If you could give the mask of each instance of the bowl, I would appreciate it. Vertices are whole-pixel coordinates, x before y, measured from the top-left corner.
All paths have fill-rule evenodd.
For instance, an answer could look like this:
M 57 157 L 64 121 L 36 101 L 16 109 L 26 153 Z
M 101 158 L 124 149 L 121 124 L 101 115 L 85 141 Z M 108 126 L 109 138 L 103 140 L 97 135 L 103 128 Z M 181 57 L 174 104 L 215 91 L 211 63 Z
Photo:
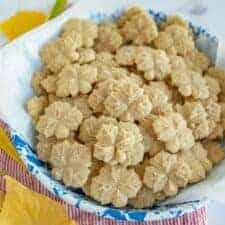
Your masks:
M 50 191 L 58 197 L 68 203 L 73 205 L 82 210 L 95 214 L 99 216 L 117 220 L 132 221 L 140 222 L 174 218 L 194 211 L 200 208 L 204 205 L 203 201 L 199 200 L 184 202 L 177 204 L 169 204 L 162 206 L 156 206 L 150 209 L 144 209 L 140 210 L 129 208 L 123 208 L 119 209 L 111 206 L 103 206 L 85 195 L 78 190 L 73 190 L 63 185 L 52 177 L 46 164 L 39 160 L 31 143 L 32 143 L 31 123 L 23 107 L 16 109 L 21 116 L 20 120 L 15 118 L 10 112 L 5 113 L 4 111 L 0 112 L 2 118 L 8 118 L 8 124 L 14 128 L 9 128 L 9 132 L 13 144 L 17 150 L 28 170 L 32 174 Z M 75 16 L 88 18 L 96 22 L 99 22 L 103 20 L 115 20 L 124 10 L 126 6 L 122 4 L 114 5 L 104 3 L 100 11 L 97 6 L 95 7 L 88 7 L 84 9 L 82 4 L 79 9 L 79 4 L 75 6 L 76 8 L 67 11 L 56 19 L 25 35 L 8 45 L 4 50 L 6 55 L 9 54 L 17 49 L 16 57 L 11 57 L 11 59 L 18 60 L 19 55 L 18 51 L 22 51 L 23 56 L 25 54 L 29 55 L 29 59 L 32 63 L 26 63 L 26 68 L 21 64 L 20 69 L 30 75 L 24 80 L 18 80 L 18 84 L 14 85 L 31 85 L 29 84 L 32 74 L 32 72 L 40 68 L 40 60 L 38 54 L 39 49 L 41 45 L 57 35 L 62 24 L 68 19 Z M 218 43 L 217 38 L 211 35 L 203 28 L 189 23 L 189 26 L 193 29 L 196 40 L 197 47 L 202 50 L 207 49 L 207 53 L 212 60 L 215 60 Z M 158 24 L 166 20 L 167 15 L 161 12 L 156 12 L 149 8 L 146 3 L 145 8 L 155 19 Z M 18 99 L 23 102 L 30 96 L 32 96 L 32 91 L 31 88 L 22 96 L 15 96 Z M 24 52 L 24 49 L 29 49 L 29 53 Z M 22 122 L 20 121 L 29 121 L 29 122 Z M 7 112 L 7 105 L 5 110 Z M 4 58 L 2 62 L 4 64 Z

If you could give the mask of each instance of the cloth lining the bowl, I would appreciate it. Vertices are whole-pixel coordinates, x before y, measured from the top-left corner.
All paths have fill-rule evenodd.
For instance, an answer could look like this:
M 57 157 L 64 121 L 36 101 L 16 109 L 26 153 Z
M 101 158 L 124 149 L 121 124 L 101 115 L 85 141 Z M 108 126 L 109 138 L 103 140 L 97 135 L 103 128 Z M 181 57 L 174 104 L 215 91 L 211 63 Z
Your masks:
M 100 217 L 93 214 L 82 211 L 79 209 L 64 202 L 56 197 L 51 193 L 33 176 L 28 173 L 19 163 L 15 161 L 8 155 L 4 149 L 0 149 L 0 170 L 16 179 L 24 185 L 37 192 L 45 195 L 64 205 L 66 207 L 68 215 L 71 219 L 75 219 L 80 225 L 135 225 L 142 225 L 140 224 L 147 225 L 207 225 L 207 220 L 206 209 L 207 208 L 203 207 L 191 213 L 183 214 L 185 215 L 172 219 L 167 219 L 159 221 L 138 222 L 124 221 L 120 221 L 112 220 Z M 0 191 L 5 191 L 5 182 L 4 178 L 0 175 Z M 0 127 L 2 125 L 7 131 L 7 128 L 4 123 L 0 123 Z

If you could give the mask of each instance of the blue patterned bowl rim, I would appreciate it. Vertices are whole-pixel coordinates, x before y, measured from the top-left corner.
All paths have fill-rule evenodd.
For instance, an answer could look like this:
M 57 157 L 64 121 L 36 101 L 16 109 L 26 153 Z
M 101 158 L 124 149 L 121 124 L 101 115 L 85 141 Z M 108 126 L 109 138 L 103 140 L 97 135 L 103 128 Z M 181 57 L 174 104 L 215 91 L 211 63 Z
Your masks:
M 68 203 L 75 206 L 80 209 L 90 213 L 94 213 L 95 215 L 111 219 L 126 221 L 137 221 L 135 222 L 151 221 L 175 218 L 194 211 L 204 206 L 205 202 L 202 200 L 191 201 L 178 204 L 170 204 L 163 206 L 157 206 L 151 209 L 146 209 L 138 210 L 130 208 L 124 208 L 120 209 L 109 206 L 102 206 L 95 201 L 86 196 L 78 190 L 75 191 L 65 186 L 53 178 L 45 163 L 39 160 L 34 150 L 23 137 L 23 136 L 16 131 L 10 128 L 10 134 L 12 142 L 26 166 L 29 172 L 33 175 L 51 192 Z M 193 29 L 196 40 L 199 39 L 207 39 L 208 49 L 215 51 L 218 45 L 218 39 L 214 36 L 210 35 L 205 29 L 200 26 L 195 26 L 191 23 L 188 25 Z M 96 22 L 107 20 L 115 20 L 121 13 L 125 9 L 119 9 L 111 14 L 107 14 L 96 12 L 90 12 L 90 19 Z M 167 16 L 164 12 L 156 12 L 149 8 L 148 11 L 155 19 L 158 24 L 166 20 Z M 214 51 L 211 56 L 212 58 L 216 55 Z M 201 44 L 197 47 L 201 48 Z

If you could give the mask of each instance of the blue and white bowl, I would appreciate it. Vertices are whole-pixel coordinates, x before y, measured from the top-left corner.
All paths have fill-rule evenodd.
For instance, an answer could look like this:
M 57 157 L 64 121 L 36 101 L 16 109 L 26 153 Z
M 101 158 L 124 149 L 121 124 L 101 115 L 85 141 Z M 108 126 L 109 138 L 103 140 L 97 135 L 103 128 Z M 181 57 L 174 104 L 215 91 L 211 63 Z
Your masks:
M 21 122 L 22 129 L 17 122 L 13 121 L 10 125 L 20 131 L 11 130 L 11 138 L 13 143 L 29 171 L 50 191 L 60 198 L 82 210 L 95 214 L 99 216 L 117 220 L 132 221 L 149 221 L 173 218 L 192 212 L 202 207 L 204 203 L 199 200 L 185 202 L 178 204 L 172 204 L 164 206 L 159 206 L 149 209 L 138 210 L 126 208 L 119 209 L 108 206 L 102 206 L 96 202 L 78 191 L 73 191 L 61 184 L 52 177 L 44 162 L 39 160 L 34 150 L 29 143 L 31 143 L 31 139 L 30 129 L 24 128 Z M 29 53 L 35 62 L 35 66 L 31 71 L 36 70 L 40 65 L 40 61 L 38 58 L 38 48 L 49 39 L 57 35 L 61 25 L 65 21 L 69 18 L 76 16 L 86 17 L 97 22 L 108 19 L 115 20 L 120 15 L 124 8 L 121 4 L 120 6 L 110 8 L 109 5 L 105 11 L 95 9 L 94 7 L 89 7 L 89 9 L 82 9 L 82 7 L 77 9 L 73 12 L 71 10 L 48 24 L 43 26 L 29 34 L 27 34 L 16 42 L 26 42 L 23 46 L 31 48 L 32 54 Z M 204 28 L 195 26 L 190 23 L 190 27 L 193 28 L 196 40 L 197 46 L 208 54 L 212 60 L 215 60 L 217 45 L 218 47 L 218 42 L 217 38 L 212 36 L 206 32 Z M 161 12 L 156 12 L 148 8 L 145 9 L 155 18 L 158 24 L 165 20 L 167 16 Z M 23 85 L 27 85 L 27 81 L 18 81 Z M 9 48 L 12 48 L 17 44 L 13 42 Z M 25 96 L 23 100 L 24 103 L 28 96 Z M 42 33 L 42 37 L 40 39 L 40 33 Z M 32 95 L 31 91 L 28 95 Z M 47 25 L 51 28 L 46 28 Z M 39 42 L 37 45 L 33 44 Z M 21 133 L 26 134 L 22 136 Z M 30 141 L 25 141 L 29 139 Z

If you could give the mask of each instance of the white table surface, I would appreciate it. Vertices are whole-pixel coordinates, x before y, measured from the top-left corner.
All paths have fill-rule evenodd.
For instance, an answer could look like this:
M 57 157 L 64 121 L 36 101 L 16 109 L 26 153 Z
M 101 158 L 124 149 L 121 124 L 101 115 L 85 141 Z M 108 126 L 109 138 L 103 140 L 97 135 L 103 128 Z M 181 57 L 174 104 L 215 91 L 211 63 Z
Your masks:
M 163 11 L 169 14 L 179 14 L 183 16 L 197 25 L 201 25 L 207 29 L 211 33 L 215 35 L 220 38 L 225 40 L 225 0 L 144 0 L 151 2 L 153 9 L 159 11 Z M 0 0 L 0 21 L 7 16 L 14 13 L 17 9 L 41 9 L 47 12 L 51 7 L 54 1 L 52 0 L 4 0 Z M 225 225 L 225 205 L 221 204 L 217 202 L 209 203 L 208 210 L 209 225 Z M 90 4 L 91 0 L 79 0 L 85 3 Z M 99 6 L 101 9 L 101 0 L 99 0 Z M 75 2 L 78 0 L 70 0 L 70 2 Z M 0 38 L 0 43 L 4 40 Z M 134 0 L 133 2 L 135 3 L 139 2 Z M 224 196 L 220 196 L 225 198 L 225 193 Z

